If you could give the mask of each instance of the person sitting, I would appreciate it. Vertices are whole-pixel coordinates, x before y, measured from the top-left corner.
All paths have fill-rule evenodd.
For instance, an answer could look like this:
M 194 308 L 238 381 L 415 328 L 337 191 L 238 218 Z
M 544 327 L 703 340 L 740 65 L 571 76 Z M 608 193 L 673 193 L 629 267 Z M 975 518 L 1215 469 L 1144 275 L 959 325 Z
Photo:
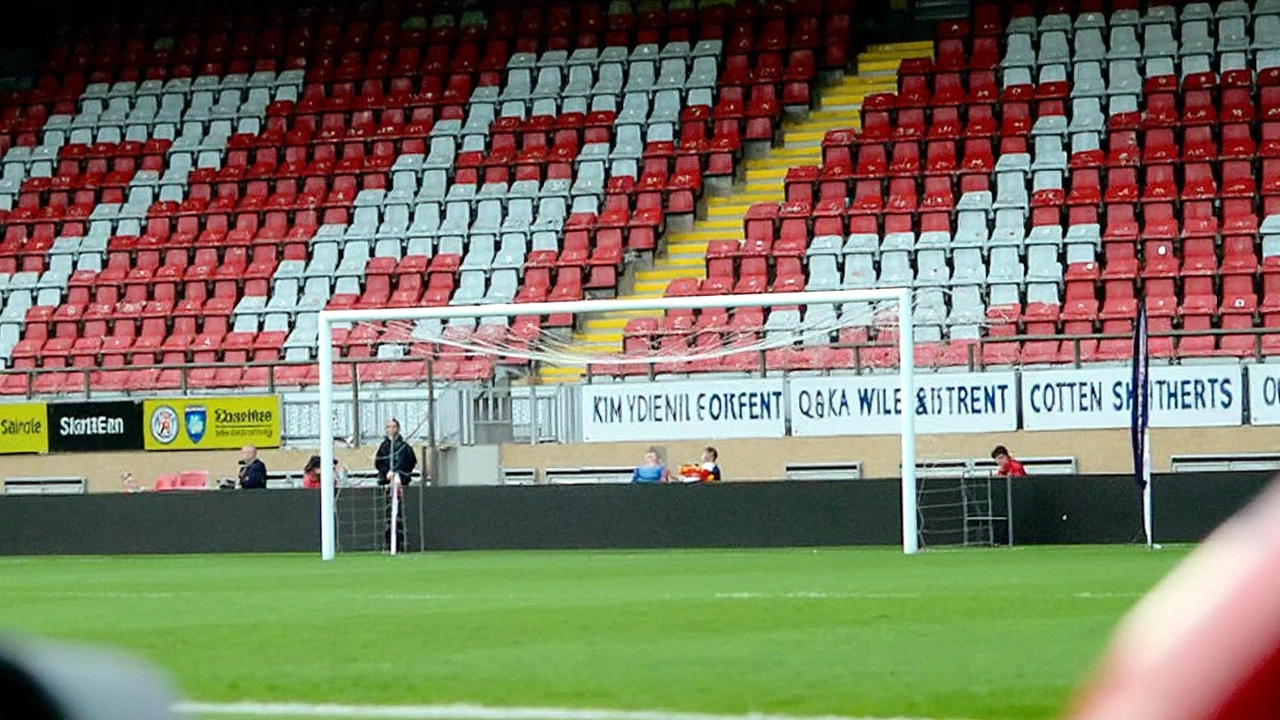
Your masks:
M 121 474 L 121 478 L 125 493 L 131 493 L 146 492 L 148 488 L 137 483 L 132 473 L 127 471 Z
M 659 451 L 652 447 L 644 455 L 643 463 L 634 469 L 631 483 L 644 484 L 654 484 L 666 482 L 668 478 L 668 472 L 661 459 Z
M 239 488 L 244 489 L 266 489 L 267 468 L 263 462 L 258 456 L 257 448 L 252 445 L 247 445 L 242 448 L 239 475 Z
M 996 475 L 1002 477 L 1026 477 L 1027 473 L 1023 464 L 1011 457 L 1006 447 L 1002 445 L 998 445 L 992 451 L 991 456 L 997 463 Z
M 321 457 L 317 455 L 312 455 L 303 471 L 302 488 L 307 489 L 318 489 L 321 485 Z M 335 487 L 340 487 L 345 483 L 347 471 L 336 457 L 334 463 L 334 473 Z
M 316 489 L 320 487 L 321 483 L 321 475 L 320 471 L 321 463 L 321 457 L 318 455 L 312 455 L 304 467 L 303 472 L 302 487 L 305 489 Z
M 704 449 L 702 457 L 702 462 L 700 475 L 701 482 L 706 482 L 714 483 L 722 481 L 722 473 L 718 463 L 718 453 L 715 447 L 709 446 Z

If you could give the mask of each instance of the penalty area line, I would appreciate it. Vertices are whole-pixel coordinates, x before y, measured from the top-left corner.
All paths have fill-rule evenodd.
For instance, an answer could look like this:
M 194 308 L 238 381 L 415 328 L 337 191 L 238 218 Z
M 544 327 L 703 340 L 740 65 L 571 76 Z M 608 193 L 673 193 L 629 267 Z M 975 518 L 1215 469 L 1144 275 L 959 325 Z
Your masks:
M 817 716 L 799 716 L 759 713 L 733 715 L 653 710 L 624 710 L 523 707 L 498 707 L 462 704 L 442 705 L 367 705 L 241 702 L 220 704 L 212 703 L 184 702 L 175 706 L 174 710 L 180 714 L 203 716 L 235 716 L 297 718 L 342 718 L 348 720 L 380 719 L 385 720 L 932 720 L 927 718 L 890 718 L 854 717 L 833 715 Z

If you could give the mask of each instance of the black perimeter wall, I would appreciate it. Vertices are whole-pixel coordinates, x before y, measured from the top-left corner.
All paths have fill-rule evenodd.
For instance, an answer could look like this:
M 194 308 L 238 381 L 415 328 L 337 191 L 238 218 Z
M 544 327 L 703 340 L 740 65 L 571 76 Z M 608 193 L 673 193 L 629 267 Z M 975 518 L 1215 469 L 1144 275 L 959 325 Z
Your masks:
M 790 482 L 685 486 L 558 486 L 409 488 L 404 501 L 409 548 L 434 550 L 892 545 L 900 543 L 900 489 L 896 479 L 841 482 Z M 318 496 L 315 491 L 294 490 L 0 498 L 0 555 L 253 552 L 314 552 L 319 549 Z M 1140 527 L 1140 495 L 1129 476 L 1030 477 L 1013 482 L 1016 544 L 1123 543 L 1135 540 Z M 1165 474 L 1154 479 L 1155 534 L 1160 542 L 1196 542 L 1254 497 L 1270 482 L 1270 473 Z M 376 490 L 361 490 L 365 497 L 344 497 L 342 503 L 359 502 L 369 516 L 360 534 L 339 528 L 343 551 L 371 550 L 381 543 Z

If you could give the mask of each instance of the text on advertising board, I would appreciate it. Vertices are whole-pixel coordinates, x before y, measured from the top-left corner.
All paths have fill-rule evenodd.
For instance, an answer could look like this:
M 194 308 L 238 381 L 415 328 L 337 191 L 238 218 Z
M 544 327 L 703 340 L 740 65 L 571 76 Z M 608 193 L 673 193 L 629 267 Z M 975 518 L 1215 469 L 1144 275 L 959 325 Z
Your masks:
M 46 453 L 49 449 L 47 411 L 44 403 L 19 403 L 15 404 L 0 404 L 0 454 L 37 453 Z
M 260 396 L 256 397 L 220 397 L 147 401 L 144 406 L 144 419 L 146 424 L 145 445 L 147 450 L 186 449 L 229 449 L 247 445 L 262 447 L 278 447 L 280 443 L 280 404 L 278 396 Z
M 1280 424 L 1280 365 L 1265 363 L 1249 365 L 1248 369 L 1249 391 L 1249 419 L 1251 424 L 1260 425 L 1273 425 Z
M 789 383 L 792 435 L 803 436 L 893 434 L 898 432 L 905 404 L 897 375 L 795 378 Z M 991 432 L 1017 429 L 1016 383 L 1014 374 L 1009 372 L 982 373 L 922 374 L 916 376 L 917 387 L 913 404 L 918 433 L 958 432 Z
M 50 430 L 49 449 L 55 452 L 83 452 L 137 450 L 143 449 L 142 407 L 140 402 L 126 400 L 122 401 L 54 403 L 47 406 Z
M 588 441 L 645 440 L 775 437 L 783 435 L 785 419 L 785 394 L 781 381 L 766 379 L 761 381 L 741 380 L 695 382 L 625 383 L 590 385 L 583 388 L 583 420 L 584 438 Z
M 1071 370 L 1026 371 L 1022 375 L 1023 427 L 1028 430 L 1120 428 L 1129 426 L 1132 401 L 1131 373 L 1127 367 L 1118 367 Z M 1149 397 L 1152 427 L 1238 426 L 1242 420 L 1242 376 L 1240 366 L 1160 366 L 1151 368 Z

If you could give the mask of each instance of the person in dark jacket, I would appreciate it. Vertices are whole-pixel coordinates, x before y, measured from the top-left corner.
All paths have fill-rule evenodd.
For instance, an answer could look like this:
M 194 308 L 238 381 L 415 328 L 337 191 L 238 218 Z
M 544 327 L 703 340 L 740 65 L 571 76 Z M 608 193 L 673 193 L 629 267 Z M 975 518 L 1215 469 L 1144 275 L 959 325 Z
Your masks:
M 412 447 L 400 434 L 400 425 L 397 419 L 391 419 L 385 424 L 386 436 L 375 454 L 375 468 L 378 473 L 378 482 L 382 485 L 390 484 L 394 476 L 398 476 L 401 485 L 408 485 L 411 481 L 411 475 L 416 467 L 417 459 Z
M 403 488 L 411 483 L 411 474 L 416 467 L 417 459 L 412 447 L 402 436 L 399 421 L 393 418 L 387 421 L 385 428 L 386 435 L 375 456 L 375 468 L 378 473 L 378 483 L 383 486 L 389 486 L 386 505 L 386 527 L 384 533 L 385 548 L 390 548 L 391 543 L 392 499 L 393 494 L 397 494 L 401 500 L 396 515 L 396 527 L 397 547 L 402 551 L 406 549 L 406 539 L 403 496 Z M 399 484 L 393 483 L 398 478 Z
M 244 489 L 267 489 L 267 469 L 262 460 L 258 458 L 258 452 L 256 447 L 252 445 L 246 445 L 241 451 L 239 478 L 239 488 Z

